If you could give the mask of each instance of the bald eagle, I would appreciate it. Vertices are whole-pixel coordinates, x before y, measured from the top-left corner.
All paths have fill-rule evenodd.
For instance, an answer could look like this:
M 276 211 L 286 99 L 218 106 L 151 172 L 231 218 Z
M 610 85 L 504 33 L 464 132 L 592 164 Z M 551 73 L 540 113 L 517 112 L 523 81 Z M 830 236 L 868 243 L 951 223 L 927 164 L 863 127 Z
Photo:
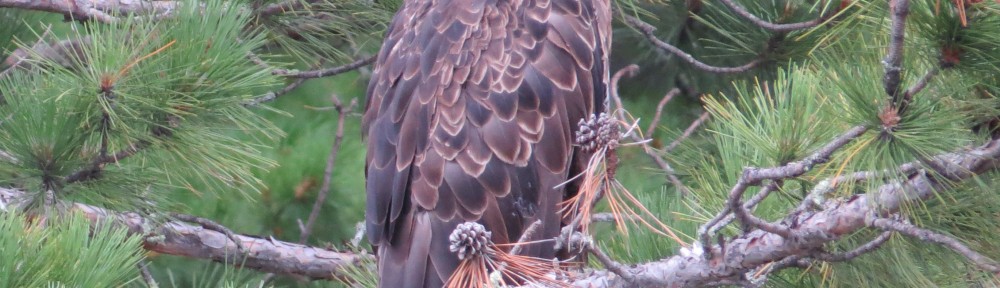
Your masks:
M 610 0 L 405 0 L 389 26 L 368 86 L 363 125 L 367 143 L 366 172 L 366 233 L 377 254 L 380 287 L 442 287 L 459 265 L 459 256 L 449 250 L 449 236 L 460 223 L 475 222 L 484 226 L 494 244 L 517 242 L 529 225 L 539 220 L 541 226 L 533 240 L 554 238 L 568 221 L 561 215 L 559 203 L 575 194 L 574 184 L 560 185 L 583 170 L 589 156 L 572 142 L 580 121 L 603 111 L 608 91 L 608 55 L 611 29 Z M 557 255 L 551 242 L 523 246 L 522 255 L 551 259 Z

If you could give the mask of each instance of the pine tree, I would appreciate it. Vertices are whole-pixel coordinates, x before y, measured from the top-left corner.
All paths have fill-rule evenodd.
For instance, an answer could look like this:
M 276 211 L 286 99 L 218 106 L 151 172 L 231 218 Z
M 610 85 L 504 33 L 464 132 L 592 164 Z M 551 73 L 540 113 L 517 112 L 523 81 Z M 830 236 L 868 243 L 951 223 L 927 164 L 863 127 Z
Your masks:
M 1000 119 L 1000 1 L 953 0 L 885 1 L 618 0 L 615 5 L 613 101 L 625 104 L 610 114 L 623 123 L 621 145 L 594 170 L 595 195 L 604 196 L 595 209 L 588 234 L 573 239 L 591 254 L 588 273 L 568 272 L 557 280 L 573 285 L 638 286 L 997 286 L 1000 198 L 996 193 Z M 0 113 L 0 287 L 65 287 L 169 286 L 174 287 L 313 286 L 374 285 L 371 257 L 353 224 L 363 220 L 363 148 L 357 116 L 367 80 L 367 70 L 389 19 L 402 1 L 320 0 L 239 1 L 205 0 L 161 1 L 0 1 Z

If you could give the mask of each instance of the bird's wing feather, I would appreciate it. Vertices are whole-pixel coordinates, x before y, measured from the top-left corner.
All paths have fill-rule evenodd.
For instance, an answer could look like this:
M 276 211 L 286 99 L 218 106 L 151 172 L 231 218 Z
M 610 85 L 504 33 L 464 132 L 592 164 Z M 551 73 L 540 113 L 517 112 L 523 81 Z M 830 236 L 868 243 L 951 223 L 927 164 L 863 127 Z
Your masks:
M 563 197 L 562 190 L 553 187 L 566 180 L 574 168 L 572 138 L 579 120 L 601 109 L 606 93 L 610 21 L 606 0 L 467 0 L 453 4 L 448 0 L 407 1 L 392 23 L 375 66 L 369 87 L 363 123 L 368 138 L 366 219 L 369 239 L 374 245 L 428 247 L 411 241 L 433 241 L 428 252 L 433 267 L 445 280 L 457 263 L 457 258 L 447 250 L 447 236 L 457 223 L 477 220 L 493 232 L 493 240 L 501 244 L 516 241 L 527 224 L 543 219 L 543 233 L 536 238 L 555 236 L 559 228 L 558 203 Z M 422 229 L 431 229 L 433 233 L 412 233 L 422 212 L 430 215 Z M 384 251 L 415 256 L 407 248 L 400 252 L 398 247 Z M 399 258 L 389 265 L 406 265 Z

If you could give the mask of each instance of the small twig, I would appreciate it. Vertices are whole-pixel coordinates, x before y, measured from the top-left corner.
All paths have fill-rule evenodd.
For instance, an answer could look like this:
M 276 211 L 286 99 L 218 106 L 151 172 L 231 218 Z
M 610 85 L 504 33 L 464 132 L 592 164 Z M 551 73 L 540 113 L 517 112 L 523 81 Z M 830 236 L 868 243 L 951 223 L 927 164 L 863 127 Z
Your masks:
M 140 261 L 137 265 L 144 282 L 148 288 L 159 288 L 158 284 L 150 272 L 148 268 L 149 263 L 145 261 Z
M 684 140 L 690 137 L 697 129 L 701 125 L 710 117 L 710 112 L 704 112 L 684 130 L 682 134 L 668 145 L 664 150 L 664 153 L 668 153 L 674 149 Z
M 376 56 L 371 56 L 348 64 L 336 67 L 317 70 L 301 71 L 292 71 L 285 69 L 274 69 L 271 74 L 293 78 L 316 78 L 332 76 L 351 71 L 368 65 L 375 62 Z
M 284 1 L 270 4 L 259 9 L 257 15 L 261 17 L 270 17 L 279 14 L 287 13 L 288 12 L 302 9 L 306 7 L 306 4 L 311 4 L 319 1 L 314 0 L 310 1 L 294 0 L 286 0 Z
M 537 232 L 541 226 L 542 222 L 541 220 L 536 220 L 529 225 L 527 229 L 524 230 L 521 236 L 516 243 L 510 250 L 509 254 L 514 255 L 518 255 L 521 251 L 524 244 L 532 240 L 532 239 Z
M 836 254 L 823 253 L 815 255 L 815 259 L 830 262 L 838 262 L 849 261 L 859 256 L 877 249 L 891 238 L 893 232 L 887 231 L 881 234 L 871 241 L 847 252 Z
M 965 257 L 981 269 L 994 273 L 1000 272 L 1000 265 L 995 261 L 969 248 L 958 240 L 949 236 L 917 227 L 911 224 L 896 220 L 884 218 L 870 217 L 867 222 L 869 226 L 885 230 L 898 232 L 904 235 L 916 238 L 923 241 L 935 243 L 944 246 Z
M 601 250 L 597 246 L 593 241 L 593 240 L 588 237 L 584 246 L 590 253 L 594 255 L 597 260 L 602 263 L 603 266 L 613 273 L 623 278 L 627 282 L 632 282 L 635 278 L 634 274 L 627 270 L 626 266 L 614 260 Z
M 334 93 L 331 97 L 338 114 L 338 122 L 333 143 L 328 156 L 322 185 L 315 201 L 308 219 L 304 227 L 301 231 L 299 242 L 303 244 L 307 241 L 321 210 L 327 196 L 330 190 L 336 159 L 344 137 L 345 117 L 354 109 L 357 104 L 357 99 L 352 99 L 349 105 L 345 107 L 339 98 Z
M 272 69 L 271 65 L 269 64 L 265 61 L 258 55 L 252 51 L 248 51 L 246 57 L 254 63 L 262 68 L 267 69 Z
M 64 178 L 63 183 L 68 184 L 90 180 L 98 178 L 103 170 L 105 165 L 116 163 L 124 159 L 132 156 L 151 145 L 149 141 L 141 141 L 111 155 L 103 155 L 94 158 L 88 166 L 82 169 L 78 170 Z
M 728 202 L 730 205 L 730 209 L 738 220 L 745 225 L 763 230 L 767 232 L 779 235 L 786 238 L 790 236 L 791 230 L 785 225 L 770 223 L 762 219 L 755 216 L 746 209 L 741 201 L 743 194 L 749 185 L 742 177 L 733 188 L 730 193 Z M 745 170 L 745 174 L 750 171 L 751 170 Z
M 591 222 L 605 222 L 616 223 L 620 216 L 626 220 L 636 220 L 636 218 L 630 215 L 623 215 L 617 216 L 613 213 L 596 213 L 591 215 Z
M 909 0 L 891 0 L 890 5 L 891 9 L 890 16 L 892 22 L 891 27 L 890 41 L 887 55 L 883 62 L 885 73 L 883 80 L 884 89 L 892 101 L 892 105 L 899 107 L 901 111 L 905 104 L 901 102 L 899 91 L 900 88 L 903 52 L 905 44 L 905 24 L 909 8 Z
M 626 22 L 631 26 L 639 30 L 649 41 L 662 50 L 678 56 L 686 62 L 701 70 L 713 73 L 741 73 L 749 71 L 764 62 L 764 58 L 758 57 L 748 63 L 740 66 L 732 67 L 722 67 L 706 64 L 696 59 L 691 55 L 676 47 L 657 38 L 654 32 L 656 28 L 649 24 L 630 15 L 624 15 Z
M 721 2 L 736 14 L 748 20 L 754 24 L 769 31 L 782 33 L 811 28 L 816 26 L 826 21 L 827 17 L 821 16 L 809 21 L 795 23 L 777 24 L 758 18 L 743 7 L 731 0 L 721 0 Z
M 674 88 L 669 91 L 665 95 L 658 104 L 654 115 L 650 122 L 650 123 L 645 132 L 646 137 L 652 138 L 655 131 L 655 129 L 658 125 L 662 116 L 663 110 L 667 103 L 671 101 L 674 97 L 680 93 L 680 89 Z
M 235 245 L 241 254 L 246 251 L 240 238 L 232 231 L 226 227 L 211 220 L 191 215 L 176 213 L 169 213 L 170 217 L 179 220 L 200 225 L 202 228 L 221 233 L 227 236 Z
M 681 181 L 676 177 L 675 172 L 666 160 L 658 154 L 656 150 L 647 143 L 646 139 L 642 139 L 637 133 L 629 133 L 629 137 L 634 141 L 642 143 L 643 150 L 661 169 L 666 175 L 668 179 L 677 189 L 683 195 L 687 195 L 688 191 Z M 618 107 L 617 111 L 619 119 L 626 120 L 625 110 L 620 96 L 618 92 L 618 83 L 623 76 L 631 77 L 638 71 L 639 67 L 633 64 L 618 70 L 611 79 L 610 87 L 611 93 L 610 97 Z M 674 89 L 667 93 L 667 97 L 672 98 L 671 94 L 676 94 Z M 661 107 L 667 103 L 661 101 Z M 654 121 L 651 126 L 656 125 Z
M 912 101 L 913 96 L 921 91 L 926 88 L 932 78 L 936 76 L 939 71 L 937 67 L 931 69 L 923 76 L 912 86 L 906 90 L 904 97 L 904 101 L 908 102 Z
M 613 74 L 610 80 L 610 93 L 612 94 L 610 98 L 614 100 L 616 105 L 617 105 L 616 109 L 619 119 L 623 120 L 628 119 L 625 113 L 625 109 L 619 93 L 619 82 L 622 77 L 633 77 L 637 74 L 639 70 L 639 66 L 635 64 L 631 64 L 627 66 L 620 69 Z
M 367 227 L 365 221 L 359 221 L 355 226 L 355 233 L 351 240 L 351 243 L 352 247 L 360 247 L 362 241 L 364 236 L 365 236 Z
M 245 108 L 254 106 L 259 105 L 266 102 L 272 101 L 296 89 L 308 79 L 304 78 L 299 78 L 294 80 L 281 89 L 276 91 L 272 91 L 265 94 L 257 97 L 243 104 Z

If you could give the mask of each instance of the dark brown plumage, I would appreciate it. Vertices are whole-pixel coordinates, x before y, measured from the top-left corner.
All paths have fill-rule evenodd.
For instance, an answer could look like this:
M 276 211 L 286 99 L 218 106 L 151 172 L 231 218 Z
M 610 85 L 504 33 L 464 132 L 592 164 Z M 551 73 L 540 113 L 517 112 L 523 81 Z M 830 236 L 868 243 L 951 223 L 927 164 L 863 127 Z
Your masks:
M 610 44 L 610 10 L 608 0 L 406 0 L 389 27 L 370 82 L 363 123 L 368 143 L 366 174 L 367 205 L 366 209 L 367 235 L 377 251 L 381 287 L 441 287 L 459 263 L 458 257 L 448 249 L 448 237 L 457 224 L 476 220 L 492 232 L 492 241 L 499 244 L 516 242 L 529 224 L 541 219 L 542 227 L 533 240 L 556 237 L 562 224 L 558 204 L 574 189 L 555 187 L 581 171 L 587 159 L 572 144 L 578 121 L 602 110 L 607 91 L 607 54 Z M 522 255 L 551 258 L 555 255 L 551 243 L 526 245 Z

